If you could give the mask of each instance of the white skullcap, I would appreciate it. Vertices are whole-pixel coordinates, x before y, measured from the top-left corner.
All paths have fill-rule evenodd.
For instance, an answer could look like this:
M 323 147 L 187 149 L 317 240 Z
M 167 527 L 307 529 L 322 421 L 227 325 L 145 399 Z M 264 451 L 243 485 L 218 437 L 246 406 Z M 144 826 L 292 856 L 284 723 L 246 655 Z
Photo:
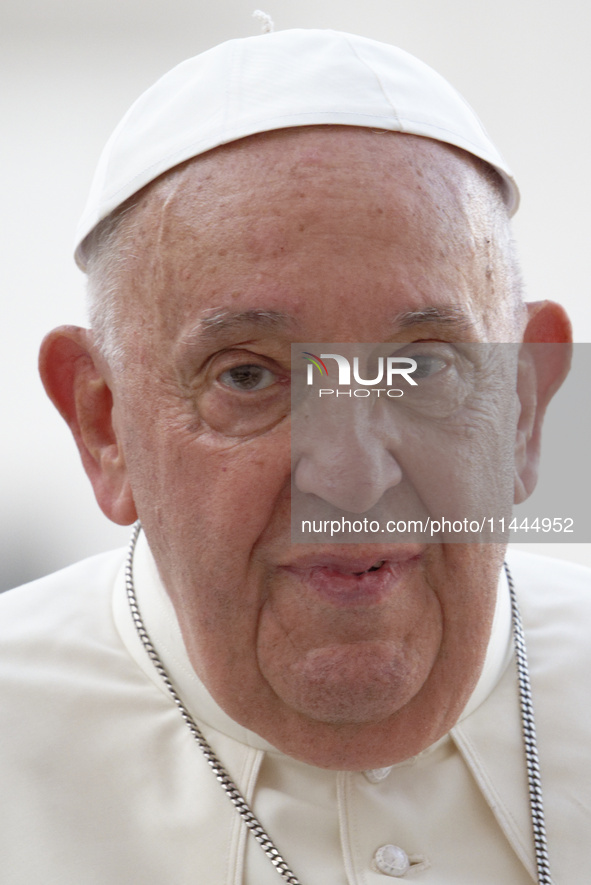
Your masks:
M 516 212 L 520 194 L 509 170 L 470 106 L 439 74 L 413 56 L 393 46 L 362 37 L 333 31 L 296 29 L 228 41 L 178 65 L 162 77 L 135 102 L 114 131 L 101 156 L 84 212 L 77 230 L 75 261 L 85 269 L 84 239 L 98 223 L 140 189 L 176 165 L 216 147 L 256 133 L 292 127 L 335 124 L 394 131 L 427 137 L 459 147 L 487 162 L 497 170 L 505 185 L 505 197 L 510 214 Z

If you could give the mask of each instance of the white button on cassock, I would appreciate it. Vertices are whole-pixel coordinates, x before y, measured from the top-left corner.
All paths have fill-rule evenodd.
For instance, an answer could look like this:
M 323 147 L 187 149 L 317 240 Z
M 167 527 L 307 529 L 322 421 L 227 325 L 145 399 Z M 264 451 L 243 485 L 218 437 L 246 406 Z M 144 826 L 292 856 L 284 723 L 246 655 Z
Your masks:
M 379 848 L 374 855 L 375 864 L 379 871 L 389 876 L 403 876 L 410 869 L 410 864 L 408 856 L 404 850 L 397 846 L 391 844 L 387 844 Z

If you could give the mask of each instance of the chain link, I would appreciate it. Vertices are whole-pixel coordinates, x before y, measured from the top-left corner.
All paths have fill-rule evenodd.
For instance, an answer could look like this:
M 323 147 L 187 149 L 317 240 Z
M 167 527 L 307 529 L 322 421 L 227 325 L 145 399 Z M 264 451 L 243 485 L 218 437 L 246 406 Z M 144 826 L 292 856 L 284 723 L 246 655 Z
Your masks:
M 125 569 L 125 585 L 131 613 L 137 632 L 147 654 L 164 683 L 189 730 L 202 752 L 221 786 L 248 828 L 280 876 L 290 885 L 302 885 L 286 862 L 205 738 L 183 703 L 157 653 L 144 624 L 136 598 L 133 577 L 133 557 L 141 526 L 139 521 L 134 525 L 127 555 Z M 510 591 L 513 630 L 528 781 L 531 813 L 538 878 L 538 885 L 552 885 L 548 861 L 543 802 L 532 699 L 524 633 L 513 581 L 506 562 L 504 566 Z
M 218 758 L 184 705 L 154 647 L 145 627 L 138 605 L 133 582 L 133 555 L 141 527 L 139 521 L 134 525 L 125 566 L 125 583 L 131 614 L 139 636 L 149 657 L 164 683 L 188 728 L 226 794 L 280 876 L 290 885 L 301 885 L 257 818 Z
M 531 815 L 538 880 L 539 885 L 552 885 L 548 858 L 543 801 L 532 698 L 526 647 L 522 622 L 512 577 L 506 562 L 504 566 L 509 588 L 511 603 L 514 642 L 519 689 L 521 714 L 528 780 Z

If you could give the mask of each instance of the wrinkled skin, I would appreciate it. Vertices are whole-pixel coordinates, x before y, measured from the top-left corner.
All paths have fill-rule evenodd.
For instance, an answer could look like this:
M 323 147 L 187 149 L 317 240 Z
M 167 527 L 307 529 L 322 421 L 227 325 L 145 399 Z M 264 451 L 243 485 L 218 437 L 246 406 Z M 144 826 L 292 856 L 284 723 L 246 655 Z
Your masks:
M 290 755 L 322 767 L 354 769 L 389 765 L 419 752 L 453 727 L 477 681 L 487 646 L 503 549 L 497 545 L 292 545 L 290 541 L 290 344 L 309 341 L 410 343 L 427 340 L 440 343 L 567 338 L 567 323 L 560 309 L 548 303 L 530 308 L 529 323 L 508 304 L 486 209 L 491 194 L 474 163 L 461 152 L 423 139 L 339 127 L 269 133 L 212 151 L 151 187 L 134 212 L 133 244 L 120 275 L 125 361 L 115 369 L 99 354 L 90 334 L 78 329 L 57 329 L 45 342 L 40 366 L 48 391 L 72 427 L 101 506 L 110 518 L 125 524 L 139 516 L 179 620 L 191 663 L 225 712 Z M 414 486 L 393 452 L 377 441 L 361 474 L 346 468 L 347 451 L 316 465 L 310 452 L 300 472 L 302 491 L 322 498 L 338 491 L 340 507 L 355 513 L 395 491 L 401 479 Z M 529 443 L 562 368 L 540 382 L 539 411 L 517 426 L 521 468 L 515 484 L 531 489 Z M 385 561 L 379 572 L 357 578 L 376 561 Z M 432 308 L 430 320 L 412 321 L 412 314 Z

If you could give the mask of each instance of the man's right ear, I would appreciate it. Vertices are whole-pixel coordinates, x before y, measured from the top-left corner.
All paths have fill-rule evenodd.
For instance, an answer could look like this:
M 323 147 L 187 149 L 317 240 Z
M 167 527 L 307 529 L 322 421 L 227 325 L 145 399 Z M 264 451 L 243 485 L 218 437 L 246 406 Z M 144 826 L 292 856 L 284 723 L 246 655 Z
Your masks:
M 98 504 L 107 517 L 118 524 L 126 525 L 136 521 L 137 515 L 126 467 L 122 444 L 115 419 L 114 399 L 105 368 L 101 364 L 92 345 L 92 335 L 88 330 L 73 326 L 62 326 L 49 333 L 42 342 L 39 360 L 40 375 L 47 394 L 69 426 L 77 445 L 86 472 L 92 484 Z

